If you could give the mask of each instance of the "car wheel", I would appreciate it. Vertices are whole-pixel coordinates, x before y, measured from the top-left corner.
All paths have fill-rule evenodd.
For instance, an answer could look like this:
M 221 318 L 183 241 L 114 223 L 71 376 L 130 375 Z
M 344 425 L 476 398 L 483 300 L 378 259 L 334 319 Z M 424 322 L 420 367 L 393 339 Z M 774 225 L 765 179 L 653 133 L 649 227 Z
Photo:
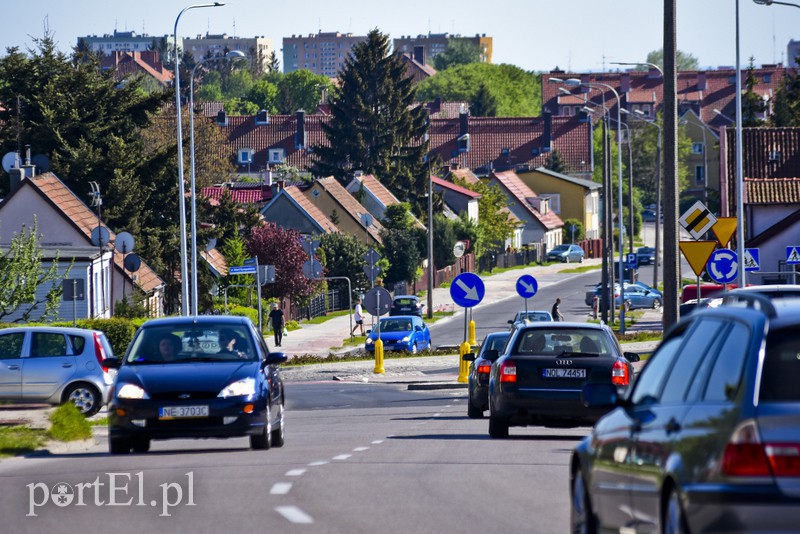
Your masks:
M 660 309 L 662 304 L 660 299 L 655 299 L 653 303 L 653 309 L 657 310 Z
M 478 419 L 483 418 L 484 414 L 482 410 L 478 408 L 474 405 L 472 399 L 471 394 L 468 399 L 468 412 L 467 414 L 469 418 L 474 419 Z
M 624 306 L 626 312 L 631 310 L 632 304 L 630 300 L 626 300 L 628 301 L 625 301 Z
M 489 419 L 489 435 L 493 438 L 507 438 L 509 435 L 509 424 L 507 419 L 499 417 L 493 414 L 490 414 Z
M 570 532 L 574 533 L 589 534 L 593 534 L 597 532 L 597 527 L 595 518 L 592 510 L 585 478 L 580 466 L 573 476 L 571 492 L 570 523 L 571 527 Z
M 132 446 L 133 452 L 138 453 L 145 453 L 149 451 L 151 443 L 151 440 L 146 438 L 140 438 L 132 441 Z
M 579 255 L 579 263 L 582 263 L 584 258 L 582 254 L 580 257 Z
M 131 441 L 126 438 L 113 437 L 109 436 L 109 450 L 110 454 L 118 455 L 119 454 L 129 454 L 131 450 Z
M 276 447 L 281 447 L 285 444 L 284 433 L 284 406 L 282 401 L 278 406 L 278 427 L 273 429 L 271 433 L 271 446 Z
M 270 439 L 272 431 L 271 424 L 271 411 L 268 405 L 267 409 L 265 425 L 259 434 L 250 436 L 250 447 L 254 450 L 269 450 L 271 443 Z
M 676 489 L 671 489 L 669 497 L 663 515 L 662 531 L 666 534 L 687 534 L 689 531 Z
M 73 403 L 79 409 L 81 413 L 87 417 L 91 417 L 98 412 L 101 406 L 101 402 L 100 395 L 96 389 L 89 384 L 83 383 L 78 383 L 70 386 L 66 389 L 63 396 L 64 402 L 69 401 Z
M 417 354 L 418 352 L 418 347 L 416 342 L 412 345 L 411 352 L 413 354 Z

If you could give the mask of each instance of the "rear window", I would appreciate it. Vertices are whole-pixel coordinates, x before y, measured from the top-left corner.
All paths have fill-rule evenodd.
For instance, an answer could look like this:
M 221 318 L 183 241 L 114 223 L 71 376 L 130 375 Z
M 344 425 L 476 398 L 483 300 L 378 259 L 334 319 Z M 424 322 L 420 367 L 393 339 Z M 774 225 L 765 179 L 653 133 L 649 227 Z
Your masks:
M 795 331 L 786 329 L 772 332 L 768 335 L 760 388 L 760 400 L 766 402 L 773 402 L 800 401 L 800 351 L 800 338 Z
M 394 304 L 397 305 L 415 305 L 417 301 L 415 299 L 407 298 L 399 298 L 394 300 Z
M 512 354 L 536 354 L 557 356 L 564 353 L 585 353 L 607 355 L 616 353 L 607 335 L 602 331 L 594 329 L 571 328 L 550 330 L 544 329 L 533 329 L 522 332 L 517 338 Z

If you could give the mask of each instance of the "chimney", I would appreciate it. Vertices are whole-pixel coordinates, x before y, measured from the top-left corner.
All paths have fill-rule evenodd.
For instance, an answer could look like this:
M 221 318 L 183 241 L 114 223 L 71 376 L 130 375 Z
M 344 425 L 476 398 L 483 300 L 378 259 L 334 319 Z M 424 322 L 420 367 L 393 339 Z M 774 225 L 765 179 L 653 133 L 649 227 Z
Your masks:
M 15 190 L 21 182 L 25 177 L 25 171 L 21 168 L 13 168 L 9 170 L 10 176 L 10 192 Z
M 413 51 L 413 59 L 424 66 L 426 62 L 425 51 L 425 47 L 421 45 L 415 45 Z
M 620 92 L 625 93 L 629 92 L 631 87 L 631 77 L 629 73 L 623 73 L 620 77 Z
M 697 90 L 700 91 L 705 91 L 707 88 L 707 84 L 706 73 L 704 72 L 698 72 L 697 77 Z
M 543 129 L 541 149 L 542 152 L 550 152 L 551 148 L 552 138 L 551 140 L 552 120 L 552 114 L 549 112 L 544 112 L 542 116 L 543 118 Z
M 468 122 L 468 113 L 465 107 L 464 108 L 463 104 L 459 114 L 459 137 L 463 137 L 465 135 L 469 133 Z
M 220 110 L 217 115 L 216 119 L 216 123 L 220 126 L 227 126 L 228 123 L 227 116 L 224 110 Z
M 306 146 L 305 115 L 305 111 L 301 109 L 296 112 L 296 122 L 297 122 L 295 138 L 295 148 L 300 149 L 307 147 Z
M 272 198 L 273 198 L 279 194 L 284 188 L 285 183 L 283 179 L 280 179 L 273 181 L 271 185 L 271 194 Z

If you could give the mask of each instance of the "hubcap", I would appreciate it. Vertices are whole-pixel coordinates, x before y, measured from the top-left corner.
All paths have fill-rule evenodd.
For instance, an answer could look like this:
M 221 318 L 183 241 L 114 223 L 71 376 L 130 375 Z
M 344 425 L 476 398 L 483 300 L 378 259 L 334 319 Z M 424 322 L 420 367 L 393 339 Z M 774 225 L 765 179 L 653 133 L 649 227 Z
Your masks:
M 82 414 L 92 410 L 94 403 L 94 397 L 91 391 L 85 388 L 79 388 L 72 392 L 69 397 L 69 400 L 78 407 Z

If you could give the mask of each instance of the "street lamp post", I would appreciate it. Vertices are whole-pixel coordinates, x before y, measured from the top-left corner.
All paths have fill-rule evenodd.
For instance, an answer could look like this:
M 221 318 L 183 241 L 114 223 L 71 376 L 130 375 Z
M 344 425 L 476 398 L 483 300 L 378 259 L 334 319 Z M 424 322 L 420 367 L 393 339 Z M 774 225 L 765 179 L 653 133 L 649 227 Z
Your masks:
M 246 57 L 244 53 L 238 50 L 234 50 L 229 52 L 224 56 L 206 58 L 197 63 L 192 69 L 190 79 L 190 101 L 189 105 L 190 121 L 190 206 L 191 218 L 190 224 L 191 230 L 191 313 L 198 316 L 198 289 L 197 272 L 198 268 L 197 247 L 196 199 L 195 158 L 194 115 L 194 94 L 193 89 L 196 70 L 203 64 L 211 61 L 245 59 Z
M 186 7 L 180 11 L 175 21 L 173 34 L 174 40 L 175 68 L 176 118 L 177 140 L 178 175 L 178 197 L 179 213 L 181 266 L 180 270 L 182 291 L 181 296 L 181 307 L 183 316 L 188 315 L 189 298 L 187 274 L 187 248 L 185 210 L 185 197 L 183 159 L 181 106 L 180 85 L 180 56 L 178 51 L 177 36 L 178 23 L 183 13 L 192 9 L 211 7 L 219 7 L 226 4 L 215 2 L 211 4 L 197 4 Z
M 792 3 L 772 0 L 753 0 L 755 4 L 769 6 L 773 4 L 780 5 L 795 7 L 800 8 L 800 5 Z

